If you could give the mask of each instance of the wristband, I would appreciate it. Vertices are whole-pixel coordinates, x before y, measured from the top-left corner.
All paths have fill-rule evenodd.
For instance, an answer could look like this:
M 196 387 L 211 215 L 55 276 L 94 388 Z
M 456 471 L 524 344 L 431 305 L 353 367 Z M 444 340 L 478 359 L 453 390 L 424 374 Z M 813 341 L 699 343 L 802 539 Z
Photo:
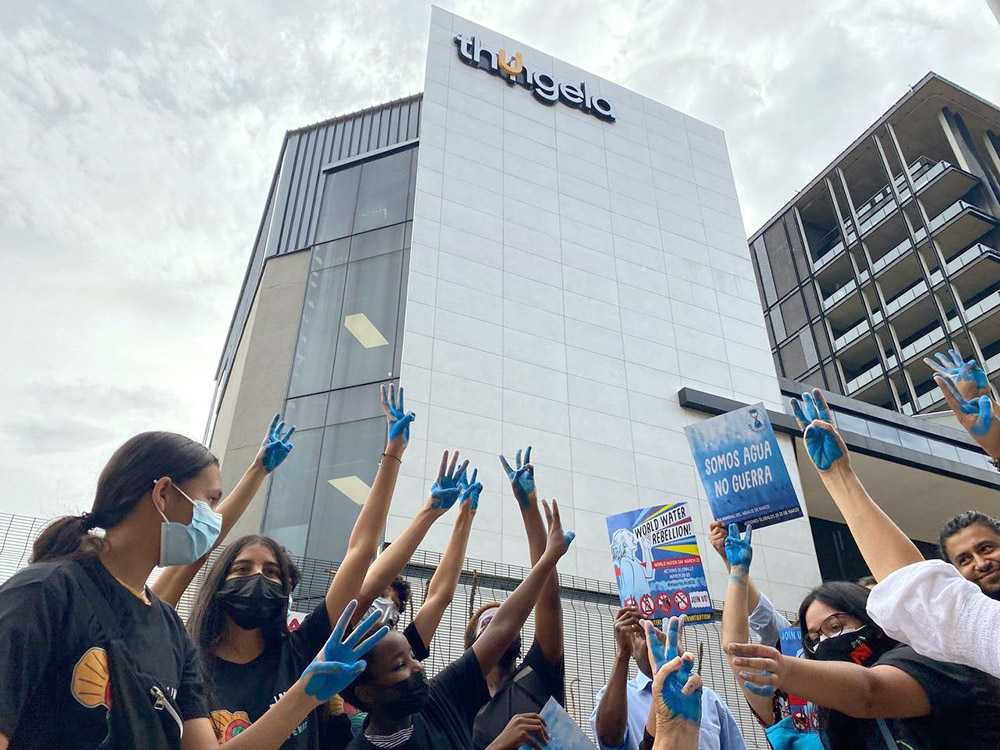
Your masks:
M 382 459 L 387 458 L 385 457 L 391 458 L 395 460 L 401 465 L 401 459 L 398 457 L 391 454 L 383 453 L 381 456 Z M 381 462 L 380 460 L 380 464 L 381 466 Z

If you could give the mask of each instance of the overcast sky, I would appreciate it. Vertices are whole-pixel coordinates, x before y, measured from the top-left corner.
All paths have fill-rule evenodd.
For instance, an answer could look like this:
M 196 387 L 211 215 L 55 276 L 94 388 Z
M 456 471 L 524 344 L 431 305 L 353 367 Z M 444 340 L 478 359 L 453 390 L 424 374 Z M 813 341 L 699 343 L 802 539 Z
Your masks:
M 211 398 L 214 374 L 284 131 L 421 90 L 429 4 L 415 0 L 201 2 L 197 1 L 3 0 L 0 4 L 0 346 L 0 511 L 45 517 L 89 508 L 98 471 L 117 444 L 141 429 L 173 429 L 201 439 Z M 541 2 L 468 0 L 441 3 L 448 9 L 725 129 L 747 229 L 753 231 L 930 69 L 990 100 L 1000 102 L 1000 29 L 984 0 L 825 2 L 809 0 L 682 0 Z

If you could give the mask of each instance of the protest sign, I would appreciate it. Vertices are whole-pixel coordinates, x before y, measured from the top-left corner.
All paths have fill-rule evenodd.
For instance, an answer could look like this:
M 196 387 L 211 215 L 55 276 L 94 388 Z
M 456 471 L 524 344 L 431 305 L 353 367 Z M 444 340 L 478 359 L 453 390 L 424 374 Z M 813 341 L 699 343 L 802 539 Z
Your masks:
M 802 511 L 764 405 L 747 406 L 684 428 L 715 519 L 726 524 L 734 522 L 752 522 L 755 527 L 762 527 L 803 516 Z
M 620 598 L 622 606 L 635 606 L 643 618 L 659 623 L 664 617 L 686 615 L 689 622 L 711 620 L 713 609 L 687 503 L 679 502 L 630 511 L 606 518 Z
M 538 741 L 543 750 L 596 750 L 593 744 L 554 697 L 550 697 L 540 712 L 540 716 L 545 720 L 549 741 L 543 745 Z M 523 744 L 518 750 L 533 750 L 533 745 Z
M 816 731 L 816 719 L 812 704 L 799 696 L 787 694 L 788 712 L 792 719 L 792 724 L 795 730 L 801 732 Z M 783 655 L 791 657 L 804 658 L 804 651 L 801 632 L 799 626 L 780 629 L 780 649 Z

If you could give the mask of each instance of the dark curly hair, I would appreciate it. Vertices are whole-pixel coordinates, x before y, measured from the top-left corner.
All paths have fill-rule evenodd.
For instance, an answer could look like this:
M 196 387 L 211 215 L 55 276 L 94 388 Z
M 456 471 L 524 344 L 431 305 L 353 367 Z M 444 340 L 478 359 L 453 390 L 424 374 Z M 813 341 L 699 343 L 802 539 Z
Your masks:
M 949 539 L 966 528 L 977 524 L 991 530 L 1000 536 L 1000 521 L 979 511 L 968 511 L 950 518 L 942 524 L 939 537 L 939 548 L 943 559 L 951 562 L 946 549 L 946 544 Z

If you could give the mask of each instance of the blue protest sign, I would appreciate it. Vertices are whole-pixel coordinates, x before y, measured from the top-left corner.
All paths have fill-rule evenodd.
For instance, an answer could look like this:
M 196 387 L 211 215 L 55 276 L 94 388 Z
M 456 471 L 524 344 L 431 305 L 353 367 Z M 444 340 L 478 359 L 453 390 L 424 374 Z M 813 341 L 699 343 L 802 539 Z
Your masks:
M 757 403 L 684 428 L 715 519 L 726 524 L 734 522 L 753 522 L 755 527 L 766 526 L 803 516 L 802 511 L 764 405 Z
M 543 745 L 538 737 L 539 745 L 545 750 L 595 750 L 595 746 L 587 737 L 554 697 L 550 697 L 539 713 L 546 723 L 546 730 L 549 736 L 549 741 Z M 532 745 L 522 744 L 518 750 L 533 750 Z
M 606 518 L 619 593 L 622 606 L 635 606 L 643 618 L 658 622 L 669 616 L 686 615 L 689 621 L 711 620 L 713 609 L 687 503 L 680 502 L 629 511 Z

